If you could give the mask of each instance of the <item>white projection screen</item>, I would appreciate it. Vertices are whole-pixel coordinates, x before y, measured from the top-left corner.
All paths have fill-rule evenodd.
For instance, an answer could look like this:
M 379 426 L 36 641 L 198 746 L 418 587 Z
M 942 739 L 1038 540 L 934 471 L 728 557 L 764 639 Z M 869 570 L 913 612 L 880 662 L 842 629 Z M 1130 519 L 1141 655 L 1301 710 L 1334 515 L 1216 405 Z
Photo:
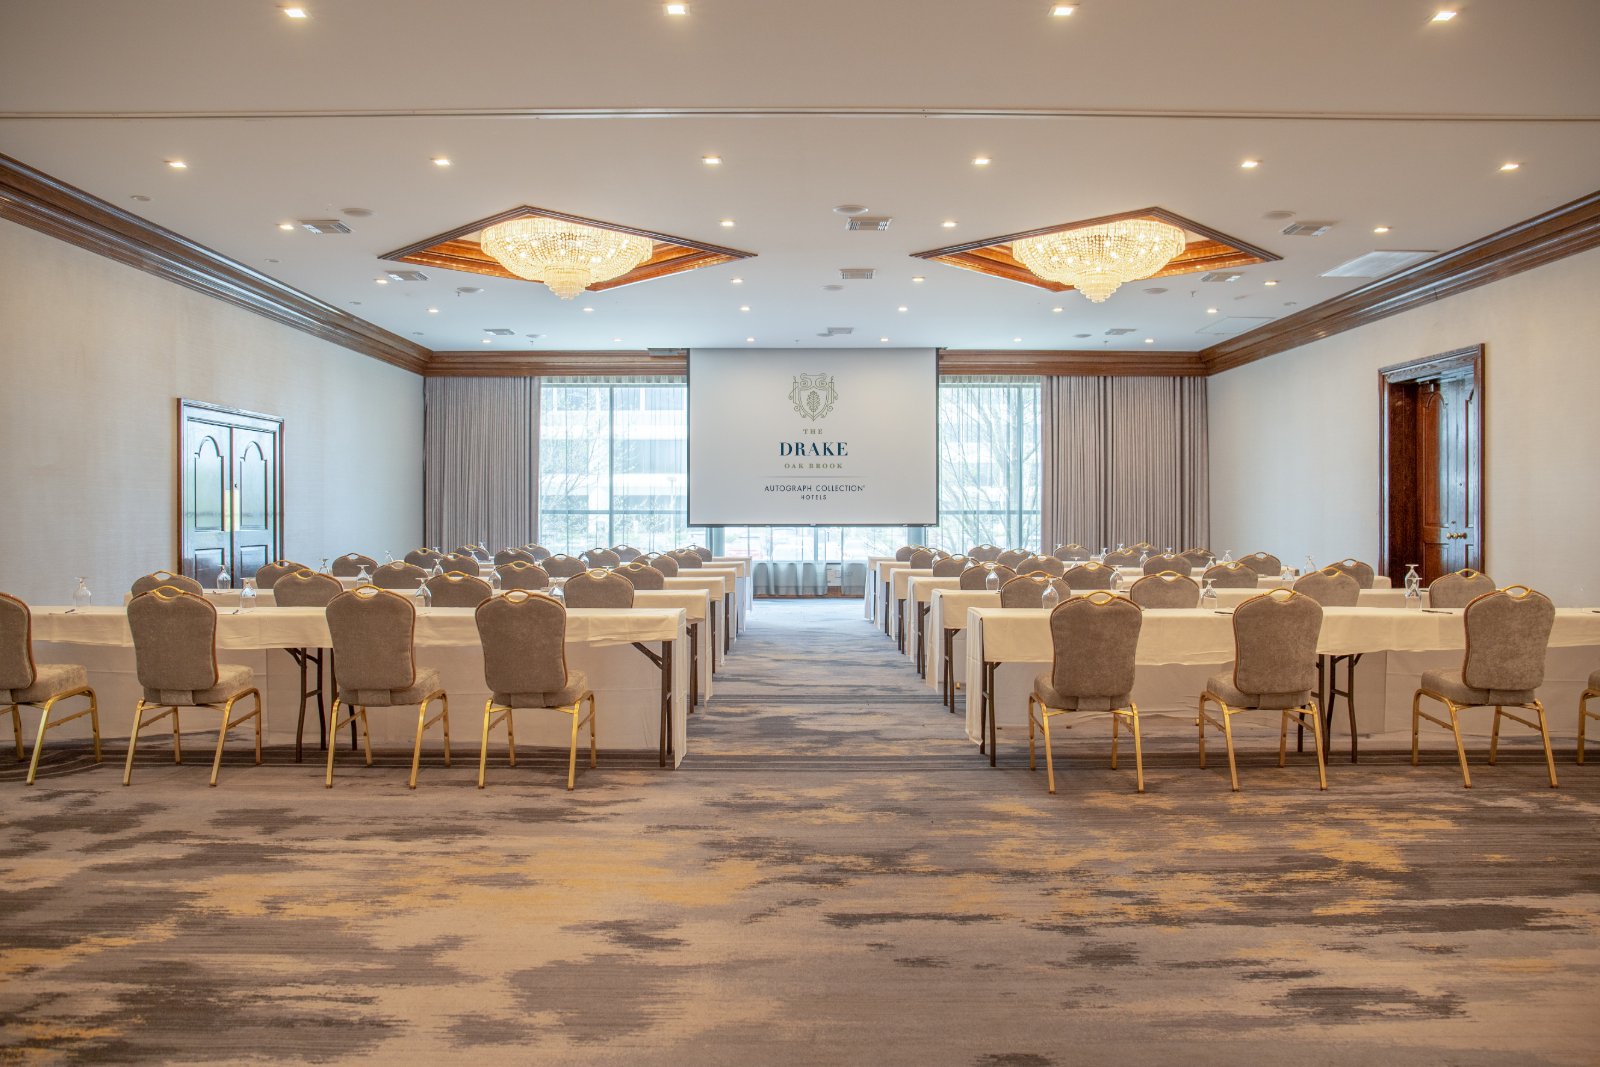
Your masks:
M 936 525 L 938 520 L 937 353 L 931 349 L 732 350 L 693 349 L 688 356 L 688 523 L 693 526 L 756 525 Z

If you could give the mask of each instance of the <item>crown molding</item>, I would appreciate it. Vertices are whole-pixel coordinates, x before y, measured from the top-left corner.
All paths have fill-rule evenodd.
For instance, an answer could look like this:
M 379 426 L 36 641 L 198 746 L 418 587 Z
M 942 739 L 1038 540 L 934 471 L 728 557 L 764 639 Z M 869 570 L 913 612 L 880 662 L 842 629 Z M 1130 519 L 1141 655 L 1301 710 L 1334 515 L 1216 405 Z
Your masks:
M 627 376 L 682 375 L 687 372 L 687 357 L 678 349 L 671 355 L 653 356 L 643 350 L 589 351 L 490 352 L 467 350 L 434 352 L 423 373 L 427 377 Z
M 985 374 L 1059 376 L 1199 377 L 1208 374 L 1198 352 L 1143 351 L 1116 352 L 1080 350 L 967 350 L 940 349 L 938 365 L 940 374 L 981 375 Z
M 1600 195 L 1597 191 L 1386 277 L 1200 351 L 1207 374 L 1217 374 L 1436 301 L 1441 300 L 1600 245 Z
M 423 373 L 430 351 L 250 268 L 185 237 L 143 219 L 9 157 L 0 154 L 0 217 L 300 330 L 321 339 L 415 373 Z

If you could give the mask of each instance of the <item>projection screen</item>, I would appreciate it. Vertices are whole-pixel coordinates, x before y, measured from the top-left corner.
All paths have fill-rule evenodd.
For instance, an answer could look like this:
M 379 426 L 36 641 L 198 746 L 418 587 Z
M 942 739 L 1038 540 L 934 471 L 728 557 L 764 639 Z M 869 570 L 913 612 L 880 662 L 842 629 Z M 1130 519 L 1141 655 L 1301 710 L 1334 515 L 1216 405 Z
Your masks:
M 688 357 L 688 523 L 693 526 L 754 525 L 936 525 L 938 520 L 937 355 L 930 349 L 733 350 L 693 349 Z

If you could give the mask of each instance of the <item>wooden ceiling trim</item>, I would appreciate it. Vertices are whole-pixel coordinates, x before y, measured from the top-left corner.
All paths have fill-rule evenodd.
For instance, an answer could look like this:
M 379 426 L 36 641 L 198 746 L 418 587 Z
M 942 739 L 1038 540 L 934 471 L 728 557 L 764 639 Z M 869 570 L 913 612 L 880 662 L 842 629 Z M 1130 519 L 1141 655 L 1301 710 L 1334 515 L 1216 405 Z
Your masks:
M 1079 376 L 1199 377 L 1208 373 L 1198 353 L 1145 351 L 1121 352 L 1061 350 L 958 350 L 944 349 L 939 353 L 939 374 Z
M 482 352 L 468 351 L 436 351 L 425 372 L 428 377 L 622 376 L 681 375 L 687 372 L 686 354 L 655 356 L 640 350 L 596 351 Z
M 429 350 L 287 285 L 178 234 L 143 219 L 9 157 L 0 154 L 0 217 L 303 331 L 308 334 L 415 373 L 421 373 L 428 362 Z
M 1201 354 L 1209 374 L 1217 374 L 1490 283 L 1600 245 L 1600 195 L 1597 191 L 1359 288 L 1204 349 Z

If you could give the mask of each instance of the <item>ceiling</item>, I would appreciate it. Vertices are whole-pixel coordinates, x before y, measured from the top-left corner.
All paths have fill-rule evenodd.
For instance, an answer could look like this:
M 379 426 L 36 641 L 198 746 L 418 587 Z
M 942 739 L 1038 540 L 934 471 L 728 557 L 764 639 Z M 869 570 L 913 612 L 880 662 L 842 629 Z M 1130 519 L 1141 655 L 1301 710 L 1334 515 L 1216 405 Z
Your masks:
M 1344 0 L 1336 4 L 1267 0 L 1086 0 L 1070 18 L 1050 18 L 1045 0 L 692 0 L 688 17 L 668 17 L 657 0 L 459 0 L 306 0 L 307 19 L 287 19 L 276 0 L 167 0 L 133 5 L 87 0 L 8 0 L 0 46 L 0 151 L 434 351 L 892 345 L 1026 350 L 1193 351 L 1365 283 L 1321 273 L 1370 250 L 1447 250 L 1600 188 L 1600 5 L 1589 0 Z M 379 285 L 384 253 L 522 203 L 756 253 L 748 259 L 561 302 L 536 284 L 428 269 L 427 282 Z M 1223 284 L 1183 276 L 1127 285 L 1102 305 L 913 258 L 917 251 L 1145 207 L 1162 207 L 1284 257 Z M 852 202 L 895 219 L 886 232 L 848 232 L 834 206 Z M 343 218 L 353 233 L 319 237 L 278 225 L 304 218 Z M 1283 236 L 1292 220 L 1335 221 L 1322 238 Z M 876 267 L 875 280 L 840 282 L 843 267 Z M 1443 5 L 1460 12 L 1448 24 L 1429 21 Z M 854 327 L 851 336 L 817 337 L 831 326 Z

